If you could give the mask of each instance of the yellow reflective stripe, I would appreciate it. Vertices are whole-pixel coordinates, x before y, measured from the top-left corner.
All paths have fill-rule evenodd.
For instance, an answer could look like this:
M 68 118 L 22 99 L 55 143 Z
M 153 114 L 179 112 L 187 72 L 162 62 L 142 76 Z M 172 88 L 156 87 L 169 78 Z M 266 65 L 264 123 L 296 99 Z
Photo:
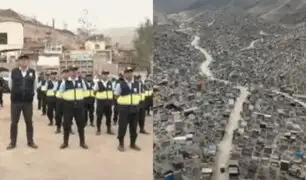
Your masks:
M 44 86 L 42 86 L 41 89 L 41 91 L 47 91 L 47 88 Z
M 46 95 L 47 96 L 54 96 L 55 95 L 53 90 L 47 90 Z
M 90 90 L 90 97 L 95 97 L 95 95 L 94 90 Z
M 149 91 L 147 89 L 145 92 L 145 96 L 149 96 Z
M 144 92 L 140 94 L 141 98 L 141 100 L 145 100 L 146 94 L 145 92 Z
M 84 97 L 89 97 L 90 95 L 90 91 L 88 90 L 84 90 Z
M 138 105 L 140 102 L 140 95 L 138 94 L 131 94 L 133 95 L 119 96 L 117 100 L 118 104 L 123 105 Z
M 72 90 L 67 90 L 62 92 L 62 98 L 65 100 L 71 101 L 76 100 L 83 100 L 84 98 L 84 93 L 82 89 L 70 89 Z
M 98 99 L 113 99 L 113 91 L 99 91 L 101 92 L 97 91 L 96 94 L 95 98 L 96 97 Z
M 148 94 L 149 94 L 150 97 L 153 93 L 153 91 L 151 89 Z
M 56 92 L 56 97 L 59 98 L 61 98 L 61 92 L 59 91 Z

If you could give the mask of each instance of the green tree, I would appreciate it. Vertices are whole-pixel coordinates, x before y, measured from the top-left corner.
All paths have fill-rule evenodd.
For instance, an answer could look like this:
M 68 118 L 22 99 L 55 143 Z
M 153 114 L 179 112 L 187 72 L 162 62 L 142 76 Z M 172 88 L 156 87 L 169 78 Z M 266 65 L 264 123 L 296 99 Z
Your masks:
M 151 67 L 153 55 L 153 30 L 153 25 L 152 23 L 148 18 L 145 23 L 141 24 L 136 30 L 137 35 L 133 42 L 134 43 L 134 47 L 136 51 L 136 55 L 135 60 L 137 64 L 141 67 L 146 68 L 149 74 L 151 71 Z

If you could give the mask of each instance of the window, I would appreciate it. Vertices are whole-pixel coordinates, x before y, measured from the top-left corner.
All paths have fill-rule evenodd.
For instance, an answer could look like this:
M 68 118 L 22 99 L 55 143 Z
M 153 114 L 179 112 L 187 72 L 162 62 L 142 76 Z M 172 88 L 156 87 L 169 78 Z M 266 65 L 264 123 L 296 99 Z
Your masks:
M 1 45 L 6 44 L 4 45 L 8 44 L 8 40 L 7 33 L 0 33 L 0 44 L 3 44 Z
M 95 44 L 95 48 L 96 50 L 100 49 L 100 45 L 99 44 Z

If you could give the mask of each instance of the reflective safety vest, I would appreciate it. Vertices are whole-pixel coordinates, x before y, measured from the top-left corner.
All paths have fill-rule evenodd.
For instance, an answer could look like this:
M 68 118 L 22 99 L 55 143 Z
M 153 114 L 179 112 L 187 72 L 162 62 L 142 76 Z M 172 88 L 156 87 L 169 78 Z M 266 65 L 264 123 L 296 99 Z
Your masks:
M 140 99 L 141 103 L 143 101 L 145 101 L 146 95 L 146 89 L 145 85 L 141 82 L 139 82 L 141 90 L 140 88 Z
M 94 93 L 93 88 L 94 83 L 92 82 L 85 82 L 86 88 L 86 90 L 84 90 L 84 98 L 93 97 L 94 97 Z
M 83 85 L 82 80 L 76 80 L 74 85 L 73 83 L 74 82 L 70 80 L 66 80 L 65 83 L 65 88 L 63 92 L 62 93 L 62 99 L 63 99 L 67 101 L 79 101 L 84 99 L 84 89 Z
M 54 88 L 54 84 L 50 79 L 48 82 L 47 80 L 46 96 L 51 97 L 55 96 Z
M 147 89 L 145 92 L 145 96 L 148 97 L 153 95 L 153 90 Z
M 96 99 L 101 100 L 113 100 L 113 86 L 111 81 L 107 81 L 106 86 L 101 82 L 103 81 L 99 81 L 97 82 L 98 84 L 98 90 L 97 90 L 95 95 Z
M 135 81 L 132 83 L 132 87 L 130 88 L 126 81 L 121 81 L 120 83 L 121 93 L 118 98 L 117 101 L 118 104 L 121 105 L 139 105 L 141 99 L 139 86 L 139 82 Z
M 55 94 L 56 98 L 60 99 L 62 96 L 61 92 L 59 91 L 60 85 L 61 87 L 62 80 L 59 80 L 58 83 L 56 90 L 56 96 Z
M 41 83 L 40 87 L 41 91 L 46 92 L 47 91 L 47 87 L 45 86 L 47 82 L 46 80 L 43 80 Z

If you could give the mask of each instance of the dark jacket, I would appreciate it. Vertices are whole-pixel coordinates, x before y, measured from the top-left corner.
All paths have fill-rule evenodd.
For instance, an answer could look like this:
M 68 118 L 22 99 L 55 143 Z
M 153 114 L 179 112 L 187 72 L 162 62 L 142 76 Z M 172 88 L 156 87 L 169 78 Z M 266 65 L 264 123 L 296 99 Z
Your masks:
M 35 89 L 34 89 L 36 77 L 35 70 L 30 68 L 29 68 L 25 77 L 22 76 L 22 73 L 20 69 L 18 68 L 14 68 L 11 72 L 11 85 L 12 83 L 11 92 L 11 101 L 14 102 L 26 102 L 31 103 L 34 101 L 33 100 Z

